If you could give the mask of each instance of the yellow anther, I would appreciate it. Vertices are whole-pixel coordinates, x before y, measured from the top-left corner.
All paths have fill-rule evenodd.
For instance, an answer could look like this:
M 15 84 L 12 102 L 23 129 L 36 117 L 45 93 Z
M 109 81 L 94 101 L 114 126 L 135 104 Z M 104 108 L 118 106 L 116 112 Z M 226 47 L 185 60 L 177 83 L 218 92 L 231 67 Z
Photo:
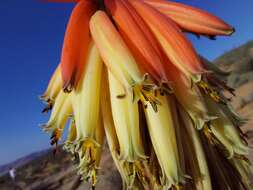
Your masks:
M 218 92 L 210 87 L 206 82 L 202 81 L 201 81 L 196 84 L 203 90 L 205 94 L 209 95 L 214 101 L 218 103 L 222 103 L 224 104 L 226 103 L 221 97 Z

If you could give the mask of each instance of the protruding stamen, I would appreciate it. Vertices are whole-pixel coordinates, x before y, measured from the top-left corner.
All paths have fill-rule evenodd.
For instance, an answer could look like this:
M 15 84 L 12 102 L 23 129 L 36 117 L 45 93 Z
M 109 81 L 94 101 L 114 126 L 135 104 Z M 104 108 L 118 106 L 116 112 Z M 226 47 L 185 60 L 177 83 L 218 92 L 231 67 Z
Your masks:
M 196 84 L 201 88 L 203 92 L 211 97 L 215 102 L 225 104 L 225 105 L 227 104 L 226 101 L 227 100 L 225 100 L 220 96 L 219 92 L 215 90 L 208 85 L 208 83 L 207 83 L 202 80 Z
M 51 109 L 52 111 L 53 106 L 53 102 L 49 101 L 48 102 L 46 106 L 42 111 L 42 113 L 48 113 Z

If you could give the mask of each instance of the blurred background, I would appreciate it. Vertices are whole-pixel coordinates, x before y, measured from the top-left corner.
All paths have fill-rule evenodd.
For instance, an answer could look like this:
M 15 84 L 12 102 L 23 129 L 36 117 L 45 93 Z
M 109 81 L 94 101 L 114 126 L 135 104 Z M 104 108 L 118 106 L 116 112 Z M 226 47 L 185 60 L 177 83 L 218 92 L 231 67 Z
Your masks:
M 61 151 L 54 157 L 50 149 L 49 136 L 43 133 L 39 125 L 47 122 L 47 116 L 40 113 L 44 106 L 38 98 L 44 91 L 50 78 L 60 59 L 62 43 L 66 26 L 73 4 L 42 3 L 38 0 L 1 0 L 0 5 L 0 79 L 1 83 L 0 94 L 0 173 L 0 189 L 13 189 L 17 188 L 28 189 L 84 189 L 85 185 L 81 183 L 76 173 L 75 166 L 71 160 L 70 156 Z M 240 115 L 247 118 L 253 118 L 253 40 L 253 26 L 252 21 L 253 15 L 252 8 L 253 0 L 234 1 L 226 0 L 180 0 L 183 2 L 204 9 L 222 18 L 236 28 L 236 33 L 230 37 L 219 37 L 214 41 L 203 38 L 198 39 L 194 36 L 189 37 L 200 54 L 227 71 L 231 71 L 231 75 L 227 77 L 228 84 L 236 89 L 237 97 L 233 99 L 233 105 Z M 111 157 L 107 154 L 102 161 L 104 167 L 101 171 L 101 175 L 98 186 L 110 189 L 120 189 L 120 180 L 110 161 Z M 15 188 L 7 173 L 11 167 L 16 169 L 17 186 Z M 249 129 L 253 128 L 253 122 L 249 122 L 244 129 L 253 140 L 253 132 Z

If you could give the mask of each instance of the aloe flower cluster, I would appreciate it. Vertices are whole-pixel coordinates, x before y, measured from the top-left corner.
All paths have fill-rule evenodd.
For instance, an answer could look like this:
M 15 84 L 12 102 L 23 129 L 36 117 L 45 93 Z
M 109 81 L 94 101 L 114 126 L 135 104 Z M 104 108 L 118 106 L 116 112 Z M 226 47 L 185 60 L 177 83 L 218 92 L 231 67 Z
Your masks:
M 234 28 L 227 24 L 219 18 L 199 9 L 179 3 L 163 0 L 49 0 L 56 2 L 74 2 L 75 6 L 70 17 L 65 34 L 60 63 L 50 80 L 47 90 L 41 98 L 47 104 L 43 112 L 49 112 L 52 108 L 50 120 L 43 126 L 45 131 L 51 134 L 51 145 L 57 145 L 62 136 L 65 126 L 69 124 L 67 138 L 64 143 L 64 149 L 72 153 L 79 162 L 78 170 L 83 180 L 89 181 L 94 189 L 99 171 L 103 147 L 107 142 L 113 159 L 122 179 L 123 189 L 166 190 L 170 189 L 201 190 L 230 190 L 251 189 L 249 184 L 250 164 L 246 156 L 250 150 L 240 127 L 244 122 L 231 108 L 229 100 L 223 93 L 227 91 L 233 94 L 233 90 L 220 80 L 216 73 L 223 74 L 218 68 L 205 62 L 203 58 L 198 55 L 191 43 L 187 38 L 186 33 L 190 33 L 212 39 L 219 35 L 228 36 L 234 32 Z

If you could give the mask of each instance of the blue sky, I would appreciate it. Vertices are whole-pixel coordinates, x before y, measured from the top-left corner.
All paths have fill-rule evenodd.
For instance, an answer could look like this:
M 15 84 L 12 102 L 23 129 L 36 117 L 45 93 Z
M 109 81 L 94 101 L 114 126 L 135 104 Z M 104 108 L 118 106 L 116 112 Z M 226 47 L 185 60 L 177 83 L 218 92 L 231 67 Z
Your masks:
M 0 165 L 9 162 L 34 151 L 49 147 L 49 136 L 43 133 L 39 127 L 40 123 L 46 122 L 47 117 L 40 113 L 43 106 L 38 99 L 38 95 L 42 94 L 52 73 L 60 59 L 60 54 L 63 38 L 64 30 L 73 4 L 48 4 L 42 3 L 38 0 L 2 0 L 0 3 L 0 66 L 0 79 L 1 83 L 0 94 L 0 103 L 1 107 L 0 112 Z M 189 4 L 202 8 L 219 16 L 238 29 L 236 34 L 229 38 L 221 37 L 215 41 L 211 41 L 204 39 L 197 40 L 195 37 L 191 37 L 195 46 L 200 53 L 211 60 L 223 53 L 246 42 L 247 41 L 253 39 L 253 26 L 252 22 L 253 14 L 252 8 L 253 4 L 252 0 L 235 1 L 227 0 L 184 0 Z

